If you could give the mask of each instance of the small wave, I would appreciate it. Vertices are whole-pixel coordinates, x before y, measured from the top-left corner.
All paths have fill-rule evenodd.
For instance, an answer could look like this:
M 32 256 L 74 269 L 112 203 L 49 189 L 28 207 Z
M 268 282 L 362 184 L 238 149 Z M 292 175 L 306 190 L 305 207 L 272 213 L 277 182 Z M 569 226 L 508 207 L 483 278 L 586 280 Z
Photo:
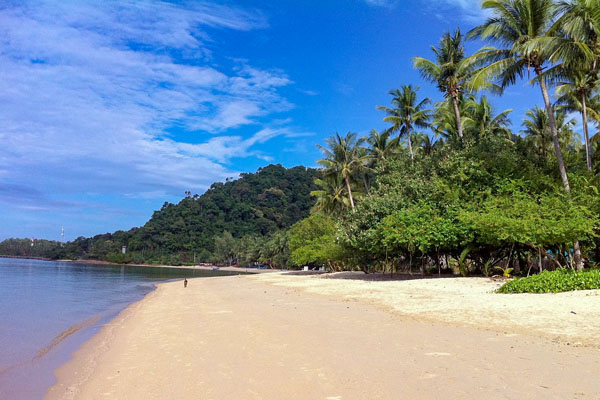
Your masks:
M 19 362 L 1 369 L 0 370 L 0 375 L 2 375 L 8 371 L 34 361 L 42 357 L 52 350 L 52 349 L 69 336 L 73 334 L 82 329 L 89 327 L 100 319 L 100 316 L 98 315 L 79 323 L 73 325 L 55 337 L 51 343 L 40 350 L 38 352 L 35 357 L 30 360 Z
M 82 329 L 84 329 L 90 326 L 99 320 L 100 316 L 95 316 L 91 318 L 73 325 L 55 337 L 51 343 L 45 347 L 40 350 L 32 360 L 38 359 L 42 357 L 50 351 L 61 342 L 69 336 L 73 334 Z

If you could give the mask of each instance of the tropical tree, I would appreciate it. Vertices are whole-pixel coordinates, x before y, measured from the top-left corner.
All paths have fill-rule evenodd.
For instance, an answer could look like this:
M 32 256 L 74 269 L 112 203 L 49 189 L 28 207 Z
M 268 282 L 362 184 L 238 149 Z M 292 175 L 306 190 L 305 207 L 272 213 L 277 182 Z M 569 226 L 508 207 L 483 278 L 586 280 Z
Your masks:
M 417 99 L 418 86 L 413 89 L 412 85 L 404 85 L 400 88 L 389 92 L 393 97 L 392 101 L 393 107 L 378 106 L 377 108 L 385 112 L 389 115 L 383 120 L 392 124 L 392 127 L 388 128 L 387 132 L 399 132 L 399 138 L 406 136 L 411 159 L 414 159 L 414 154 L 411 137 L 415 126 L 423 128 L 427 127 L 430 116 L 430 111 L 425 108 L 431 101 L 428 97 L 419 102 Z
M 580 57 L 570 57 L 567 61 L 568 64 L 577 64 L 580 70 L 586 69 L 591 72 L 596 72 L 600 66 L 600 3 L 596 0 L 562 0 L 557 2 L 557 13 L 559 17 L 549 31 L 554 35 L 561 35 L 564 37 L 558 39 L 559 45 L 572 48 L 571 55 Z M 560 52 L 556 55 L 561 56 Z
M 482 96 L 479 100 L 474 96 L 469 96 L 466 103 L 467 114 L 464 119 L 464 123 L 465 127 L 472 132 L 474 136 L 479 137 L 491 136 L 492 135 L 510 138 L 511 134 L 509 127 L 511 123 L 509 116 L 513 109 L 507 109 L 496 115 L 491 104 L 486 96 Z
M 556 43 L 548 33 L 556 13 L 555 3 L 551 0 L 485 0 L 482 4 L 483 8 L 489 10 L 491 15 L 486 22 L 470 31 L 467 37 L 494 41 L 503 47 L 485 47 L 472 56 L 473 60 L 483 66 L 474 72 L 471 83 L 476 86 L 491 79 L 496 79 L 502 89 L 515 83 L 518 78 L 523 78 L 531 68 L 537 77 L 532 81 L 540 85 L 545 106 L 561 178 L 565 191 L 570 194 L 571 190 L 566 168 L 560 144 L 553 107 L 550 101 L 546 80 L 556 79 L 555 72 L 560 70 L 554 68 L 544 72 L 556 55 L 558 49 Z M 578 241 L 574 241 L 574 246 L 577 269 L 583 269 Z M 560 48 L 563 58 L 569 58 L 568 47 Z
M 364 142 L 366 138 L 358 138 L 357 133 L 348 132 L 343 138 L 338 132 L 326 140 L 327 146 L 316 145 L 323 152 L 324 158 L 316 161 L 325 168 L 324 175 L 337 175 L 344 181 L 348 195 L 351 207 L 354 211 L 355 204 L 352 192 L 351 183 L 353 179 L 367 168 L 369 157 L 363 150 L 361 146 Z
M 351 207 L 349 198 L 344 181 L 339 175 L 327 175 L 322 179 L 315 179 L 315 184 L 320 188 L 317 190 L 311 191 L 311 196 L 316 197 L 317 200 L 314 209 L 316 211 L 322 211 L 328 214 L 338 214 Z
M 557 88 L 558 93 L 563 99 L 563 104 L 569 105 L 572 109 L 581 113 L 583 122 L 586 153 L 586 161 L 588 170 L 592 170 L 592 154 L 587 119 L 592 92 L 597 88 L 600 69 L 600 3 L 596 0 L 563 0 L 558 3 L 558 11 L 560 15 L 553 27 L 553 31 L 564 33 L 568 40 L 573 42 L 572 47 L 578 50 L 574 55 L 580 57 L 572 57 L 568 60 L 570 80 Z
M 537 106 L 526 112 L 526 118 L 523 119 L 523 128 L 522 132 L 533 145 L 539 155 L 545 158 L 551 150 L 552 145 L 552 133 L 550 129 L 548 117 L 544 109 Z M 569 119 L 566 113 L 562 108 L 555 110 L 555 120 L 557 125 L 557 129 L 559 133 L 559 141 L 562 147 L 568 147 L 572 145 L 574 136 L 573 128 L 577 122 L 573 119 Z
M 366 140 L 369 146 L 366 151 L 370 156 L 372 162 L 378 166 L 383 172 L 385 169 L 387 161 L 392 154 L 397 151 L 399 143 L 399 137 L 391 138 L 392 131 L 388 129 L 380 133 L 377 130 L 373 129 L 369 133 L 369 135 Z
M 597 77 L 583 71 L 573 71 L 569 76 L 568 80 L 561 82 L 555 91 L 557 98 L 557 104 L 560 104 L 570 111 L 576 111 L 581 114 L 584 133 L 584 140 L 586 155 L 586 164 L 589 171 L 592 171 L 592 159 L 588 121 L 588 112 L 595 113 L 594 108 L 588 109 L 589 105 L 593 102 L 592 98 L 593 92 L 597 86 L 598 81 Z
M 549 128 L 547 115 L 545 110 L 537 106 L 531 109 L 526 112 L 526 118 L 523 119 L 523 128 L 522 132 L 533 145 L 539 155 L 545 159 L 547 156 L 549 147 L 552 146 L 552 134 Z
M 426 155 L 430 155 L 438 143 L 437 141 L 432 141 L 430 136 L 427 134 L 422 132 L 418 132 L 414 134 L 415 151 L 420 151 Z
M 444 101 L 436 102 L 432 121 L 431 128 L 435 135 L 442 138 L 447 141 L 461 140 L 460 136 L 458 135 L 456 115 L 454 111 L 453 103 L 451 99 L 445 99 Z M 459 113 L 462 117 L 468 110 L 466 102 L 462 101 L 462 95 L 459 104 Z
M 458 28 L 453 35 L 448 32 L 444 34 L 437 48 L 433 46 L 431 48 L 435 55 L 435 62 L 421 57 L 417 57 L 413 58 L 414 67 L 419 70 L 422 76 L 427 80 L 437 84 L 438 89 L 445 94 L 446 97 L 451 99 L 455 117 L 457 132 L 460 139 L 463 137 L 463 130 L 459 105 L 462 94 L 470 77 L 472 69 L 471 59 L 465 58 L 465 54 L 463 36 Z

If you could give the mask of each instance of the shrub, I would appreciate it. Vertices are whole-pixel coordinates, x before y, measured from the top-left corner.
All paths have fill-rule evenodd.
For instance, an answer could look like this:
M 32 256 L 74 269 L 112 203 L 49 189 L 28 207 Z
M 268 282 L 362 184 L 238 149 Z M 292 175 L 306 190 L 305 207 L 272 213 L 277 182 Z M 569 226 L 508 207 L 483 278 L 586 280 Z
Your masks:
M 119 263 L 117 264 L 127 263 L 131 262 L 131 255 L 129 254 L 115 253 L 110 253 L 106 255 L 106 260 L 113 263 Z
M 553 293 L 577 290 L 581 290 L 600 289 L 600 270 L 595 270 L 575 271 L 567 269 L 561 269 L 554 271 L 544 271 L 539 274 L 524 278 L 518 278 L 508 282 L 498 289 L 498 293 Z

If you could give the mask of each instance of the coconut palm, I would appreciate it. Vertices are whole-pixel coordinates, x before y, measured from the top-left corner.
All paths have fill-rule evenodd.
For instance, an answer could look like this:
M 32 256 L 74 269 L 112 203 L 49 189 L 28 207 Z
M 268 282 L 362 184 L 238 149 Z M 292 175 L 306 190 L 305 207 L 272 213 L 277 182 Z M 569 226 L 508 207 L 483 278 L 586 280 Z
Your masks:
M 507 138 L 511 138 L 511 132 L 508 127 L 512 124 L 508 116 L 512 111 L 512 109 L 505 110 L 494 116 L 494 109 L 486 96 L 482 96 L 479 100 L 474 96 L 469 96 L 465 103 L 467 112 L 464 122 L 465 127 L 476 137 L 495 136 L 503 136 Z
M 476 85 L 480 82 L 485 82 L 491 79 L 497 79 L 502 88 L 515 83 L 517 79 L 523 77 L 531 68 L 536 76 L 535 83 L 539 84 L 549 120 L 549 124 L 562 182 L 566 192 L 570 195 L 571 190 L 568 176 L 560 144 L 553 107 L 549 97 L 546 81 L 557 77 L 552 74 L 543 71 L 559 53 L 563 58 L 569 58 L 568 47 L 558 48 L 554 37 L 547 35 L 556 14 L 556 8 L 553 0 L 483 0 L 482 7 L 490 11 L 492 15 L 484 23 L 469 32 L 468 37 L 495 41 L 504 48 L 485 47 L 472 56 L 474 62 L 485 65 L 473 73 L 471 84 Z M 574 244 L 575 262 L 579 270 L 583 268 L 579 244 L 576 240 Z
M 350 202 L 344 181 L 337 175 L 330 175 L 325 177 L 322 179 L 315 179 L 315 184 L 320 188 L 317 190 L 311 191 L 310 195 L 317 199 L 314 209 L 317 211 L 322 211 L 328 214 L 334 214 L 339 213 L 351 207 Z
M 421 57 L 417 57 L 413 58 L 414 67 L 419 70 L 422 76 L 427 80 L 437 84 L 438 89 L 445 94 L 446 97 L 451 99 L 453 110 L 455 115 L 456 127 L 459 138 L 462 139 L 463 135 L 463 129 L 459 104 L 461 96 L 470 77 L 472 66 L 471 60 L 465 57 L 463 36 L 458 28 L 453 35 L 448 32 L 444 34 L 437 48 L 432 45 L 432 50 L 435 55 L 435 62 Z M 486 87 L 486 84 L 481 81 L 480 87 Z M 476 88 L 472 85 L 469 87 Z
M 415 151 L 419 151 L 426 155 L 430 155 L 437 146 L 436 145 L 441 142 L 432 141 L 430 136 L 425 133 L 421 132 L 414 133 L 414 143 L 416 148 Z
M 361 144 L 366 140 L 363 138 L 358 138 L 356 133 L 348 132 L 344 137 L 337 133 L 326 140 L 327 146 L 317 145 L 324 155 L 324 158 L 316 161 L 325 168 L 324 175 L 337 175 L 344 181 L 348 195 L 351 207 L 354 211 L 355 204 L 352 192 L 351 181 L 367 168 L 369 157 L 363 150 Z
M 371 158 L 372 162 L 378 166 L 383 172 L 385 169 L 387 161 L 392 154 L 397 151 L 399 144 L 399 137 L 391 138 L 391 130 L 386 130 L 381 133 L 374 129 L 369 132 L 369 135 L 366 140 L 369 145 L 367 151 Z
M 574 66 L 582 70 L 590 70 L 596 73 L 600 65 L 600 3 L 596 0 L 562 0 L 557 3 L 557 13 L 560 17 L 556 21 L 550 30 L 551 35 L 559 37 L 556 41 L 558 44 L 571 49 L 570 56 L 565 61 L 569 64 L 573 61 Z M 558 50 L 557 56 L 563 55 Z M 563 33 L 563 37 L 559 36 Z
M 427 127 L 430 116 L 430 111 L 425 108 L 431 101 L 427 97 L 418 103 L 417 96 L 418 86 L 413 89 L 412 85 L 404 85 L 400 88 L 389 92 L 393 97 L 392 102 L 393 108 L 382 106 L 376 107 L 389 115 L 383 119 L 393 125 L 386 131 L 391 132 L 398 132 L 400 137 L 406 137 L 411 159 L 414 159 L 414 154 L 411 137 L 414 127 Z
M 592 101 L 593 91 L 597 88 L 598 82 L 597 77 L 584 71 L 573 71 L 566 81 L 561 82 L 555 91 L 557 98 L 557 104 L 563 105 L 568 111 L 576 111 L 580 113 L 582 118 L 586 156 L 586 162 L 588 170 L 592 171 L 592 158 L 588 122 L 588 113 L 595 113 L 594 108 L 588 109 Z
M 559 142 L 553 108 L 549 97 L 546 81 L 548 77 L 544 73 L 556 51 L 556 47 L 552 42 L 553 37 L 549 37 L 547 33 L 556 12 L 556 8 L 553 0 L 485 0 L 482 4 L 483 8 L 489 10 L 492 14 L 483 25 L 478 26 L 469 32 L 468 37 L 494 41 L 500 44 L 504 48 L 485 47 L 472 56 L 475 62 L 482 63 L 483 67 L 474 72 L 472 80 L 474 84 L 481 80 L 497 79 L 502 89 L 515 83 L 518 78 L 523 78 L 531 68 L 537 77 L 533 81 L 539 84 L 549 120 L 549 124 L 558 161 L 561 178 L 566 191 L 570 193 L 570 187 L 567 172 Z
M 591 171 L 591 163 L 592 159 L 589 132 L 587 123 L 589 100 L 597 86 L 600 69 L 600 3 L 596 0 L 564 0 L 559 2 L 557 8 L 560 16 L 550 30 L 557 35 L 564 33 L 561 43 L 565 43 L 575 50 L 571 52 L 571 57 L 565 58 L 566 63 L 569 67 L 569 81 L 564 83 L 557 90 L 562 98 L 562 104 L 569 105 L 570 109 L 582 113 L 587 168 Z
M 522 132 L 526 137 L 528 141 L 532 143 L 537 152 L 541 157 L 546 158 L 549 149 L 552 145 L 552 134 L 549 128 L 547 115 L 545 110 L 537 106 L 529 110 L 528 110 L 522 124 L 524 128 Z
M 452 100 L 448 98 L 443 101 L 437 102 L 435 105 L 431 127 L 435 135 L 442 138 L 447 141 L 455 141 L 460 139 L 457 128 L 456 115 Z M 468 112 L 467 102 L 463 101 L 461 95 L 461 100 L 459 103 L 459 113 L 461 117 Z
M 551 150 L 552 146 L 552 133 L 550 129 L 548 117 L 544 109 L 536 106 L 526 112 L 526 118 L 522 120 L 524 129 L 521 131 L 532 144 L 540 156 L 545 158 Z M 577 137 L 573 129 L 576 124 L 575 119 L 569 119 L 567 114 L 564 109 L 557 109 L 555 112 L 555 120 L 557 124 L 557 129 L 559 133 L 559 141 L 562 148 L 576 148 Z

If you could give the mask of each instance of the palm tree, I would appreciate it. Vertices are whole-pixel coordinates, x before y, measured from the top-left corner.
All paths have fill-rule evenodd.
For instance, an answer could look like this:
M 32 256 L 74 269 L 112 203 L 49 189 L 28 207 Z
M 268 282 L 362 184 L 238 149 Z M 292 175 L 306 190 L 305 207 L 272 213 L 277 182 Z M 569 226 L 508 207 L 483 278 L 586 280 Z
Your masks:
M 573 57 L 569 65 L 569 72 L 570 78 L 566 86 L 560 85 L 561 96 L 568 97 L 561 103 L 571 106 L 571 109 L 580 112 L 583 120 L 587 167 L 591 172 L 592 152 L 587 121 L 587 115 L 590 97 L 597 86 L 600 69 L 600 3 L 596 0 L 563 0 L 558 3 L 558 11 L 560 16 L 553 26 L 552 31 L 561 32 L 570 40 L 571 44 L 577 51 L 574 53 L 580 57 Z
M 391 139 L 391 130 L 386 130 L 381 133 L 374 129 L 369 132 L 369 135 L 365 141 L 369 144 L 368 152 L 372 161 L 380 167 L 384 172 L 388 158 L 397 151 L 399 143 L 399 137 Z
M 552 134 L 549 128 L 547 115 L 545 110 L 537 106 L 531 109 L 526 112 L 526 117 L 523 121 L 523 128 L 522 132 L 533 145 L 539 155 L 544 158 L 547 158 L 548 149 L 552 144 Z
M 343 180 L 337 175 L 324 176 L 324 179 L 315 179 L 315 184 L 320 188 L 317 190 L 311 191 L 310 195 L 317 198 L 315 206 L 315 211 L 322 211 L 328 214 L 333 214 L 340 213 L 344 210 L 351 207 L 349 198 Z
M 460 139 L 458 135 L 456 116 L 451 99 L 446 99 L 443 101 L 437 102 L 434 107 L 433 118 L 431 126 L 434 133 L 437 137 L 441 137 L 447 141 Z M 467 111 L 464 100 L 459 103 L 459 112 L 462 117 Z
M 568 80 L 561 82 L 555 91 L 557 98 L 557 104 L 564 105 L 567 110 L 581 112 L 584 134 L 584 139 L 586 155 L 586 162 L 588 170 L 592 171 L 592 158 L 588 122 L 588 107 L 592 102 L 591 98 L 598 82 L 596 77 L 583 71 L 573 71 Z M 589 111 L 594 112 L 593 108 Z
M 400 137 L 406 137 L 407 139 L 411 159 L 414 159 L 414 152 L 412 146 L 412 135 L 414 127 L 427 127 L 430 116 L 430 111 L 424 108 L 430 103 L 430 99 L 426 98 L 419 102 L 417 100 L 417 93 L 419 86 L 413 89 L 412 85 L 404 85 L 400 88 L 389 92 L 393 97 L 392 102 L 393 108 L 382 106 L 376 107 L 389 115 L 383 119 L 386 122 L 392 123 L 392 127 L 388 128 L 388 132 L 398 132 Z
M 474 62 L 485 65 L 473 73 L 472 82 L 473 86 L 495 77 L 502 88 L 515 83 L 518 78 L 522 78 L 531 68 L 536 73 L 535 83 L 539 83 L 547 114 L 561 178 L 566 192 L 570 194 L 571 190 L 560 144 L 553 107 L 550 101 L 546 84 L 547 77 L 552 75 L 543 71 L 557 53 L 556 44 L 548 33 L 556 13 L 554 0 L 483 0 L 482 7 L 490 11 L 492 15 L 484 23 L 469 32 L 468 37 L 495 41 L 504 47 L 502 48 L 485 47 L 472 56 Z M 578 269 L 582 269 L 581 255 L 578 241 L 574 242 L 575 261 Z M 568 58 L 567 48 L 560 48 L 563 58 Z
M 486 96 L 481 96 L 479 102 L 475 96 L 469 96 L 465 102 L 467 111 L 466 116 L 464 119 L 464 124 L 467 129 L 473 132 L 473 136 L 477 137 L 496 136 L 503 136 L 507 138 L 511 138 L 512 134 L 508 128 L 511 124 L 509 116 L 513 109 L 505 110 L 494 116 L 494 109 Z
M 550 129 L 548 117 L 544 109 L 536 106 L 526 112 L 526 117 L 523 121 L 523 128 L 522 133 L 532 142 L 539 155 L 545 158 L 552 146 L 552 134 Z M 559 141 L 562 148 L 576 148 L 577 138 L 573 128 L 576 124 L 576 119 L 568 119 L 568 116 L 564 109 L 555 109 L 555 120 L 557 124 L 557 129 L 559 133 Z
M 415 146 L 417 151 L 422 151 L 426 155 L 430 155 L 437 146 L 436 146 L 440 141 L 432 141 L 429 135 L 419 132 L 414 134 L 414 140 Z
M 459 138 L 462 140 L 463 134 L 463 130 L 459 105 L 461 97 L 471 73 L 471 64 L 470 59 L 465 58 L 463 37 L 458 27 L 453 36 L 448 32 L 444 34 L 437 48 L 433 46 L 431 47 L 435 55 L 435 62 L 421 57 L 417 57 L 413 58 L 414 67 L 419 70 L 424 79 L 436 83 L 439 90 L 444 93 L 446 97 L 451 99 L 455 116 L 456 126 Z
M 504 88 L 516 82 L 517 78 L 521 78 L 532 68 L 536 75 L 535 82 L 539 83 L 549 120 L 549 124 L 558 161 L 561 178 L 566 191 L 570 193 L 570 187 L 567 173 L 559 142 L 553 108 L 549 98 L 544 71 L 554 54 L 557 47 L 551 44 L 553 38 L 546 35 L 557 10 L 552 0 L 484 0 L 482 7 L 491 11 L 492 15 L 486 22 L 470 31 L 468 37 L 486 40 L 490 39 L 504 46 L 504 48 L 485 47 L 472 56 L 475 61 L 486 65 L 474 72 L 473 82 L 495 78 L 499 81 L 501 87 Z
M 354 210 L 355 206 L 351 185 L 351 182 L 358 174 L 366 169 L 369 158 L 362 149 L 361 144 L 366 140 L 363 138 L 358 139 L 356 133 L 348 132 L 344 138 L 338 132 L 326 140 L 327 147 L 317 145 L 324 155 L 324 158 L 316 161 L 325 168 L 325 175 L 337 175 L 344 181 L 352 210 Z
M 562 0 L 557 3 L 557 14 L 561 16 L 557 20 L 549 31 L 554 35 L 559 36 L 559 40 L 557 40 L 559 51 L 561 45 L 568 48 L 570 47 L 571 54 L 580 57 L 572 57 L 573 64 L 581 70 L 588 70 L 596 73 L 600 65 L 600 3 L 596 0 Z M 561 52 L 557 51 L 557 56 L 562 56 Z M 567 63 L 570 64 L 571 59 L 566 59 Z

